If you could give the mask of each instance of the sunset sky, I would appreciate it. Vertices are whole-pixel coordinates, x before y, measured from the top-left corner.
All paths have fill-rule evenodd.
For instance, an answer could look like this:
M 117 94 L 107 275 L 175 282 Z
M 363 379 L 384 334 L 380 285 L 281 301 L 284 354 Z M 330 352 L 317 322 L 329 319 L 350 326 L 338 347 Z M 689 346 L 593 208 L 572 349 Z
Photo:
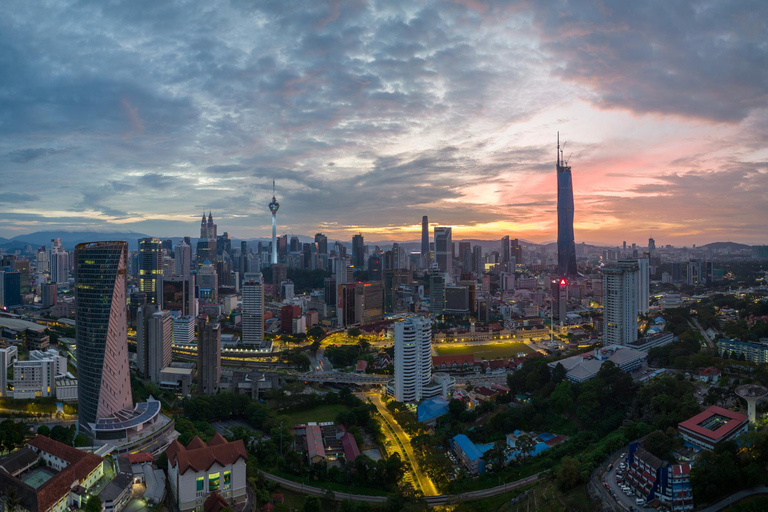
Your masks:
M 423 214 L 434 224 L 454 226 L 454 239 L 514 237 L 537 242 L 556 240 L 556 135 L 558 131 L 573 169 L 576 241 L 617 244 L 621 241 L 680 245 L 718 241 L 768 244 L 768 1 L 555 1 L 551 2 L 413 1 L 332 2 L 316 1 L 48 1 L 11 0 L 0 3 L 0 235 L 4 238 L 39 230 L 131 230 L 157 236 L 198 236 L 201 211 L 211 209 L 220 229 L 238 238 L 270 236 L 271 179 L 277 180 L 278 232 L 311 235 L 320 230 L 334 239 L 348 240 L 359 231 L 369 240 L 418 240 Z

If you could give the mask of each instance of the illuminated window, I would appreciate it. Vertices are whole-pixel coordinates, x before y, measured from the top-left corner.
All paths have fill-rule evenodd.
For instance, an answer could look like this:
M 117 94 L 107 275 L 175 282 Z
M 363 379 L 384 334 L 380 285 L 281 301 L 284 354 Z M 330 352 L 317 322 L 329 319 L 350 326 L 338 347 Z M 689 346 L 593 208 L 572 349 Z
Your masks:
M 204 489 L 204 477 L 198 477 L 196 481 L 197 483 L 197 491 L 203 491 Z
M 225 471 L 224 474 L 224 479 L 223 483 L 225 489 L 230 487 L 231 481 L 231 471 Z
M 208 486 L 209 492 L 219 490 L 220 480 L 220 474 L 219 472 L 210 474 L 208 476 Z

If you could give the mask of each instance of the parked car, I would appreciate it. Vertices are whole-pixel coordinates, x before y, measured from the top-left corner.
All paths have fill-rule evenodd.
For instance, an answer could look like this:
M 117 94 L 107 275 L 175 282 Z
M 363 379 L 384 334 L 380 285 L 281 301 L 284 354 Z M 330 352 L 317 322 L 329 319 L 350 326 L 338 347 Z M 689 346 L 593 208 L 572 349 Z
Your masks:
M 639 505 L 643 505 L 645 504 L 645 500 L 641 498 L 636 498 L 636 504 Z

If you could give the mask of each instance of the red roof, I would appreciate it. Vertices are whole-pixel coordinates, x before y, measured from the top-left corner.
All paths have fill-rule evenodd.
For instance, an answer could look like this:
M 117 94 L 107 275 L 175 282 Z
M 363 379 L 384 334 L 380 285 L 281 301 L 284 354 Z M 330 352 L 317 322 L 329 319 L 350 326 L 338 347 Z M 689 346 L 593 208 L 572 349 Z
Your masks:
M 50 508 L 62 497 L 68 494 L 75 481 L 81 482 L 103 462 L 102 458 L 56 441 L 44 436 L 39 435 L 26 443 L 30 446 L 64 460 L 70 464 L 56 474 L 49 480 L 36 489 L 38 504 L 38 510 L 44 511 Z
M 478 394 L 488 397 L 492 396 L 497 393 L 497 392 L 488 388 L 484 386 L 481 386 L 474 389 L 475 393 Z
M 310 460 L 316 456 L 325 457 L 325 451 L 322 438 L 322 433 L 321 428 L 317 425 L 311 425 L 306 427 L 306 432 L 308 451 L 308 455 Z
M 348 432 L 342 436 L 341 440 L 342 446 L 344 450 L 346 460 L 350 462 L 354 461 L 359 454 L 360 456 L 360 452 L 355 439 L 353 435 Z
M 475 356 L 471 354 L 466 355 L 457 355 L 435 356 L 432 357 L 433 366 L 438 367 L 444 365 L 448 367 L 455 365 L 456 366 L 461 366 L 465 365 L 473 366 L 475 363 Z
M 368 364 L 366 360 L 359 360 L 357 363 L 356 367 L 356 371 L 360 372 L 364 372 L 366 369 Z
M 220 436 L 215 436 L 211 445 L 206 445 L 199 437 L 195 437 L 185 449 L 176 439 L 165 451 L 172 468 L 178 464 L 180 474 L 184 474 L 190 468 L 196 471 L 206 471 L 212 467 L 215 462 L 223 466 L 235 463 L 238 459 L 242 458 L 247 461 L 248 457 L 246 449 L 242 440 L 228 442 Z
M 683 464 L 681 465 L 674 465 L 673 468 L 673 474 L 676 476 L 681 475 L 685 475 L 690 474 L 690 470 L 691 468 L 690 464 Z
M 229 506 L 225 498 L 215 491 L 211 493 L 205 501 L 203 507 L 205 512 L 218 512 L 223 509 Z
M 720 370 L 714 367 L 710 367 L 703 369 L 700 371 L 700 375 L 705 376 L 713 376 L 720 375 Z
M 716 406 L 712 406 L 701 413 L 679 424 L 679 428 L 682 428 L 694 433 L 705 437 L 715 442 L 719 441 L 737 429 L 748 421 L 749 416 Z M 723 416 L 729 419 L 726 423 L 721 425 L 714 431 L 698 426 L 700 424 L 716 415 Z
M 153 462 L 153 458 L 151 454 L 152 453 L 144 452 L 130 454 L 126 456 L 131 464 L 149 463 Z

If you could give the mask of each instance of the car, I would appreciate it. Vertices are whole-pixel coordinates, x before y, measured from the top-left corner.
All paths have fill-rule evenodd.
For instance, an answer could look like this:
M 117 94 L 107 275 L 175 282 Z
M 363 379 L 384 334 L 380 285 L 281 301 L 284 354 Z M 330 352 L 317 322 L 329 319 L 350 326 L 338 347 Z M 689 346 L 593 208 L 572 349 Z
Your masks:
M 610 463 L 607 468 L 606 471 L 611 472 L 613 468 L 613 464 L 611 463 Z
M 620 456 L 621 459 L 624 459 L 626 457 L 626 453 L 622 453 Z
M 645 500 L 641 498 L 636 498 L 636 501 L 635 501 L 637 505 L 643 505 L 645 504 Z

